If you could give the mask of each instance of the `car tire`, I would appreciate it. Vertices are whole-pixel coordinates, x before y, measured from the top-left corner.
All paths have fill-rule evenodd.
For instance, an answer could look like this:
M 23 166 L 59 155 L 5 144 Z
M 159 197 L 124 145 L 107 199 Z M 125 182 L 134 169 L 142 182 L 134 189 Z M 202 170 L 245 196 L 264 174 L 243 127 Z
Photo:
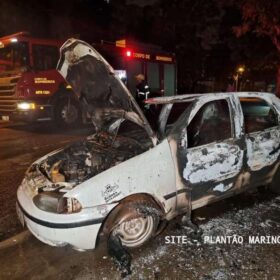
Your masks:
M 149 241 L 152 237 L 156 235 L 161 215 L 159 209 L 151 203 L 144 201 L 135 203 L 130 203 L 123 205 L 124 209 L 120 210 L 120 214 L 117 219 L 119 222 L 115 225 L 111 231 L 111 234 L 118 235 L 121 241 L 123 246 L 130 249 L 139 247 Z M 124 213 L 129 213 L 133 213 L 127 217 Z
M 274 175 L 273 179 L 269 186 L 269 189 L 273 192 L 277 194 L 280 194 L 280 166 L 279 166 L 275 174 Z
M 82 116 L 80 108 L 79 103 L 72 98 L 70 97 L 62 97 L 56 102 L 54 110 L 54 114 L 55 124 L 60 127 L 67 128 L 76 127 L 80 124 L 82 123 Z

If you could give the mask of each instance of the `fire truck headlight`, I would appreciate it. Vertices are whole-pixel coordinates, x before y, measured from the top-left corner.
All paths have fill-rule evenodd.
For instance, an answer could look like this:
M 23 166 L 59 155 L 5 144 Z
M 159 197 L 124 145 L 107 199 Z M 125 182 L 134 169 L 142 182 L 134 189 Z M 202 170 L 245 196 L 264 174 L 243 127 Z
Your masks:
M 30 110 L 35 109 L 36 106 L 35 103 L 22 102 L 17 104 L 17 108 L 21 110 Z

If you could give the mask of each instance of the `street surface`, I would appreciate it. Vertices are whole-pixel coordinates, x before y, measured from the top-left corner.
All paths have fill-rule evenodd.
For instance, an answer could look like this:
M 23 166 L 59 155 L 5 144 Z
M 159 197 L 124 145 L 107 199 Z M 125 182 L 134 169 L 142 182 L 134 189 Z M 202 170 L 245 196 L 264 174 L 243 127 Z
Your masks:
M 191 238 L 188 229 L 181 227 L 177 221 L 172 222 L 164 232 L 146 245 L 132 252 L 132 275 L 126 279 L 193 279 L 197 280 L 264 279 L 279 279 L 280 271 L 280 244 L 249 244 L 249 236 L 279 236 L 280 222 L 280 197 L 266 191 L 262 192 L 246 193 L 205 207 L 194 212 L 194 219 L 203 231 L 202 237 L 197 240 Z M 16 191 L 28 166 L 36 159 L 55 149 L 82 138 L 91 132 L 91 127 L 75 130 L 61 131 L 46 123 L 30 126 L 0 122 L 0 242 L 0 279 L 59 279 L 63 280 L 76 279 L 80 280 L 91 279 L 120 279 L 120 274 L 116 269 L 110 257 L 106 256 L 106 247 L 103 242 L 95 251 L 78 252 L 69 247 L 59 248 L 51 247 L 42 243 L 22 228 L 17 219 L 15 209 Z M 204 242 L 205 238 L 220 236 L 233 236 L 234 234 L 244 239 L 243 244 L 208 244 Z M 166 239 L 170 240 L 171 236 L 187 236 L 186 245 L 179 241 L 167 244 Z
M 38 158 L 56 149 L 64 146 L 76 140 L 86 137 L 91 131 L 91 127 L 74 130 L 66 130 L 62 131 L 54 127 L 49 123 L 40 123 L 32 125 L 15 124 L 7 122 L 0 121 L 0 199 L 0 241 L 1 241 L 21 231 L 21 226 L 18 221 L 15 210 L 16 195 L 16 191 L 22 179 L 27 168 Z

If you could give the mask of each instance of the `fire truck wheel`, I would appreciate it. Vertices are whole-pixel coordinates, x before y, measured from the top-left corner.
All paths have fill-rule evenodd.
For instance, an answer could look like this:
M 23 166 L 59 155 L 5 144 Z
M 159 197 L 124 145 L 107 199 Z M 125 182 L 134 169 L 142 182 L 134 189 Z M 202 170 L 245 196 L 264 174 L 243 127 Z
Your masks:
M 81 124 L 82 120 L 81 111 L 77 102 L 71 98 L 67 97 L 58 100 L 55 107 L 54 112 L 55 110 L 55 122 L 58 126 L 62 127 L 66 127 L 68 128 L 78 126 L 76 125 Z

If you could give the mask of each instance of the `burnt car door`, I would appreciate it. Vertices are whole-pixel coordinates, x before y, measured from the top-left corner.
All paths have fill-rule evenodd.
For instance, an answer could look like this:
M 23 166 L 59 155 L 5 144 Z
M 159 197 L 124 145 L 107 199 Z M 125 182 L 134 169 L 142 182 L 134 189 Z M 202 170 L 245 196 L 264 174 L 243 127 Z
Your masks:
M 276 108 L 270 100 L 269 96 L 265 97 L 254 96 L 248 95 L 250 96 L 240 96 L 240 102 L 244 117 L 244 122 L 245 136 L 247 149 L 246 160 L 247 168 L 251 175 L 248 183 L 253 185 L 261 183 L 270 178 L 271 174 L 270 173 L 275 165 L 279 162 L 280 150 L 280 137 L 279 114 Z
M 187 113 L 187 119 L 182 118 L 177 121 L 181 124 L 181 135 L 177 140 L 177 149 L 178 167 L 180 175 L 186 187 L 191 190 L 191 197 L 193 208 L 201 207 L 206 204 L 211 200 L 216 200 L 227 195 L 232 191 L 236 181 L 243 167 L 244 145 L 241 139 L 241 132 L 242 114 L 235 97 L 224 96 L 224 98 L 216 96 L 211 98 L 200 98 Z M 184 198 L 178 198 L 177 207 L 184 207 Z

